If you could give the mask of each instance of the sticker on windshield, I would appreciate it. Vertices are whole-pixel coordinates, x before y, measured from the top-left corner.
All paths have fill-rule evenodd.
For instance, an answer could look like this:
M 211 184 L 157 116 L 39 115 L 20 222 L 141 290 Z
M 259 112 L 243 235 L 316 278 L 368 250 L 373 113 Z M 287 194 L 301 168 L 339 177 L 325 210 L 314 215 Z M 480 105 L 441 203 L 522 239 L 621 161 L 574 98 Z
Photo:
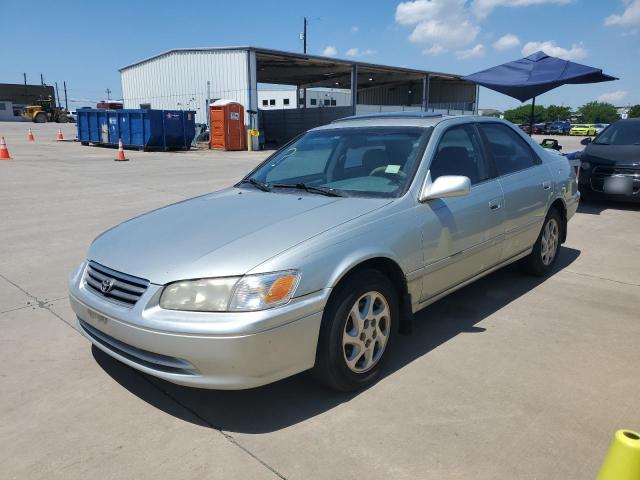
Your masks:
M 401 166 L 399 165 L 391 165 L 391 164 L 386 166 L 385 173 L 397 174 L 399 171 Z

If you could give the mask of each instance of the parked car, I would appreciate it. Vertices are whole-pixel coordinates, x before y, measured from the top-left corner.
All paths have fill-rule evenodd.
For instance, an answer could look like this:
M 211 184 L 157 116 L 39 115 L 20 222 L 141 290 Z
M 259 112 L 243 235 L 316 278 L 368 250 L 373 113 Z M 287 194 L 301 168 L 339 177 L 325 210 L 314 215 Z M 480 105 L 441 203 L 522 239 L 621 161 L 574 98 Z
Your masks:
M 589 124 L 579 124 L 577 125 L 573 125 L 569 132 L 569 135 L 576 136 L 596 136 L 596 130 L 594 126 Z
M 560 135 L 568 135 L 571 128 L 571 124 L 566 121 L 557 121 L 559 122 L 554 122 L 550 124 L 547 128 L 547 134 Z
M 601 133 L 609 124 L 598 123 L 593 125 L 594 128 L 596 133 L 595 134 L 597 135 Z
M 544 132 L 544 125 L 542 124 L 534 124 L 533 127 L 533 134 L 543 134 Z M 531 128 L 530 124 L 522 124 L 518 126 L 521 130 L 528 134 L 530 134 L 531 130 Z
M 134 218 L 100 234 L 90 246 L 86 260 L 72 274 L 69 281 L 70 303 L 77 316 L 79 329 L 96 347 L 131 367 L 177 384 L 220 389 L 241 389 L 265 384 L 310 369 L 317 380 L 337 390 L 354 390 L 376 380 L 398 331 L 410 332 L 414 313 L 472 281 L 515 261 L 537 276 L 551 272 L 579 199 L 575 176 L 564 156 L 543 149 L 511 124 L 495 118 L 466 116 L 448 117 L 417 112 L 351 117 L 311 130 L 273 154 L 233 187 L 168 206 Z
M 586 147 L 580 156 L 581 164 L 581 169 L 579 177 L 579 189 L 587 199 L 600 197 L 635 202 L 640 201 L 640 118 L 615 121 L 592 141 L 589 137 L 582 140 Z

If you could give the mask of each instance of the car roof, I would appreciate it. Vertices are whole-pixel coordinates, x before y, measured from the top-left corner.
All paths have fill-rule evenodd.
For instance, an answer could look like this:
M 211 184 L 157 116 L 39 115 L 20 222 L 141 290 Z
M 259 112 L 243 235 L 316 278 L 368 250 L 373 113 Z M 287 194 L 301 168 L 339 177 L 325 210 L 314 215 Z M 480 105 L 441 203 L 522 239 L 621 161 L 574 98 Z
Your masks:
M 358 115 L 336 120 L 330 124 L 314 128 L 313 131 L 343 128 L 361 127 L 382 126 L 413 126 L 426 128 L 433 127 L 442 122 L 458 119 L 463 119 L 469 122 L 488 121 L 492 121 L 505 122 L 503 120 L 492 117 L 486 117 L 474 115 L 452 115 L 450 116 L 428 112 L 387 112 L 383 113 Z

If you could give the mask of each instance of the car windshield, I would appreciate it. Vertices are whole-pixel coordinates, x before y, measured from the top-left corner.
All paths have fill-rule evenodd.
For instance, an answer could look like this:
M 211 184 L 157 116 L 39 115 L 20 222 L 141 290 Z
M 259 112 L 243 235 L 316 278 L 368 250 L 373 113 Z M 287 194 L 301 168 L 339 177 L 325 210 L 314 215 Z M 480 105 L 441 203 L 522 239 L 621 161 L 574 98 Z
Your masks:
M 284 147 L 269 158 L 241 182 L 268 191 L 297 188 L 313 193 L 347 196 L 371 196 L 396 197 L 403 194 L 411 182 L 433 128 L 413 127 L 359 127 L 355 128 L 338 128 L 308 132 Z
M 627 122 L 623 121 L 609 126 L 595 139 L 594 143 L 601 145 L 640 145 L 640 122 L 636 121 Z

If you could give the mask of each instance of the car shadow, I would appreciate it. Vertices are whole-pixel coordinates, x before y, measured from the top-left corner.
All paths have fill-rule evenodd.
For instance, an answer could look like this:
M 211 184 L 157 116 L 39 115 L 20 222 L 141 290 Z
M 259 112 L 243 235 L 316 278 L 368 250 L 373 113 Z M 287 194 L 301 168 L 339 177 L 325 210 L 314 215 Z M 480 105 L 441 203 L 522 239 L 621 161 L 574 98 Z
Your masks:
M 269 385 L 248 390 L 232 391 L 209 390 L 178 386 L 134 370 L 93 347 L 93 356 L 102 369 L 117 382 L 144 401 L 169 414 L 188 422 L 229 432 L 262 433 L 280 430 L 322 413 L 357 396 L 362 392 L 340 393 L 328 390 L 314 383 L 309 373 L 305 372 Z M 543 283 L 546 279 L 522 275 L 515 264 L 487 276 L 431 305 L 417 314 L 412 335 L 396 335 L 395 345 L 387 361 L 382 378 L 390 375 L 460 334 L 467 332 L 483 333 L 486 329 L 476 324 Z M 579 250 L 562 247 L 552 275 L 572 264 L 580 254 Z
M 612 209 L 626 211 L 633 211 L 640 212 L 640 203 L 631 203 L 606 199 L 601 199 L 595 198 L 588 201 L 581 200 L 578 206 L 577 213 L 596 215 L 600 215 L 605 210 Z

